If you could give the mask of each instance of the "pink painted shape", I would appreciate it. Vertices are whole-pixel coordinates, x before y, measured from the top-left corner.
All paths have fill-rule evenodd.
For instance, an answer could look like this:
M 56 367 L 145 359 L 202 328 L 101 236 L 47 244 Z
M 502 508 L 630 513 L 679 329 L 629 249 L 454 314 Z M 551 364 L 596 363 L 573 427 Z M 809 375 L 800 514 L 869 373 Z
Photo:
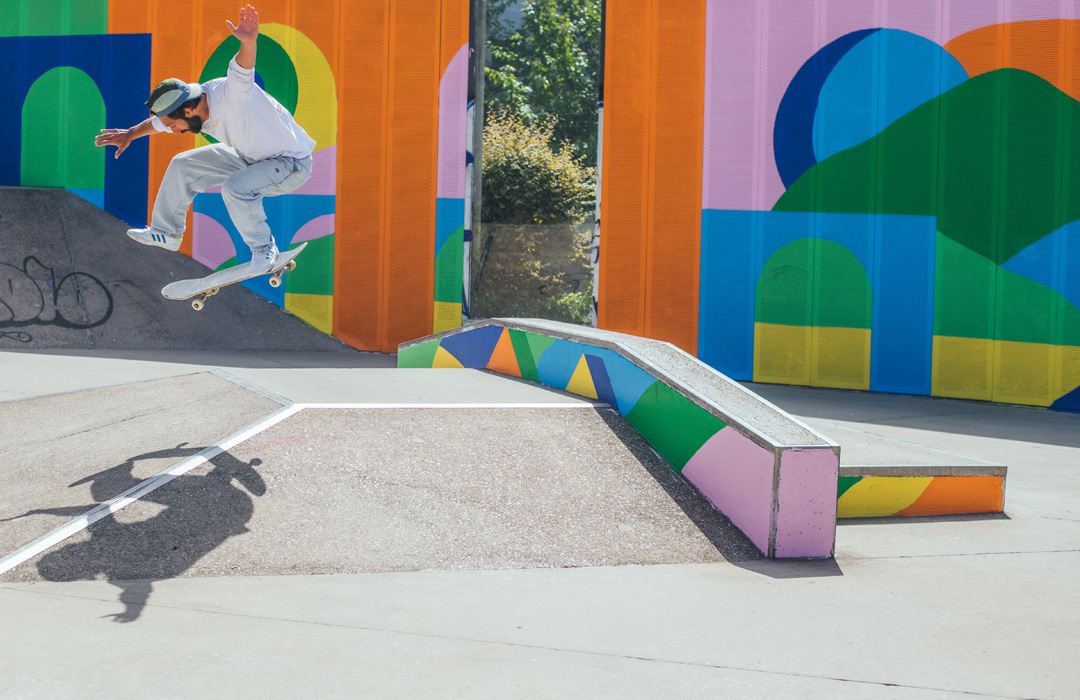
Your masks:
M 337 144 L 313 153 L 312 175 L 304 185 L 291 193 L 295 195 L 336 195 L 337 157 Z
M 336 195 L 337 157 L 337 145 L 313 153 L 312 175 L 304 185 L 290 193 L 296 195 Z M 216 186 L 205 191 L 207 193 L 221 193 L 221 186 Z
M 440 81 L 439 100 L 438 163 L 437 198 L 461 198 L 465 197 L 467 90 L 468 44 L 460 48 L 450 62 Z
M 781 454 L 778 486 L 775 546 L 774 554 L 777 558 L 803 557 L 820 558 L 833 556 L 835 537 L 839 456 L 835 449 L 788 449 Z
M 773 504 L 774 455 L 728 425 L 707 441 L 687 463 L 681 473 L 702 492 L 710 502 L 722 512 L 764 553 L 768 554 Z
M 333 233 L 335 225 L 335 215 L 330 214 L 317 217 L 313 219 L 300 228 L 293 237 L 291 243 L 295 244 L 320 238 Z
M 807 0 L 777 0 L 750 2 L 707 0 L 705 135 L 703 186 L 703 209 L 770 210 L 784 191 L 773 156 L 773 125 L 781 98 L 799 67 L 823 46 L 855 30 L 880 27 L 904 30 L 943 44 L 976 28 L 999 23 L 1043 19 L 1073 19 L 1078 15 L 1074 4 L 1054 1 L 1039 3 L 989 3 L 984 0 Z
M 235 256 L 236 252 L 231 239 L 222 225 L 212 218 L 196 211 L 193 215 L 193 258 L 211 269 L 217 269 L 222 263 Z

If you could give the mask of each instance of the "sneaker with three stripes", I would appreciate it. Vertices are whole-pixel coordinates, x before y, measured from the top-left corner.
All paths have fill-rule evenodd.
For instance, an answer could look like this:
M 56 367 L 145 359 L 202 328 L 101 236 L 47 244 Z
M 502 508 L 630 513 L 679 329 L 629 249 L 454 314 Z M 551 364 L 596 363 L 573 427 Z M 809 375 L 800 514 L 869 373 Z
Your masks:
M 175 236 L 150 226 L 140 229 L 129 229 L 126 234 L 135 241 L 148 245 L 160 247 L 172 251 L 177 251 L 181 244 L 182 236 Z

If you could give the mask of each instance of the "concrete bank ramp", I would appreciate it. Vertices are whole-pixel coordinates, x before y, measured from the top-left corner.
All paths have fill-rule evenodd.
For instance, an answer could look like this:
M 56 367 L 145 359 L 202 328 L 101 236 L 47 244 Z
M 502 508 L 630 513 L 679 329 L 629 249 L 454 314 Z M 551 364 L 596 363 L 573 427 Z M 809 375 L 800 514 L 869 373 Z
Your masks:
M 353 351 L 347 345 L 317 330 L 237 284 L 223 289 L 203 311 L 195 312 L 188 303 L 165 300 L 159 292 L 163 286 L 176 280 L 205 276 L 210 270 L 185 255 L 135 243 L 126 236 L 127 224 L 64 189 L 0 188 L 0 350 L 68 349 L 275 350 Z

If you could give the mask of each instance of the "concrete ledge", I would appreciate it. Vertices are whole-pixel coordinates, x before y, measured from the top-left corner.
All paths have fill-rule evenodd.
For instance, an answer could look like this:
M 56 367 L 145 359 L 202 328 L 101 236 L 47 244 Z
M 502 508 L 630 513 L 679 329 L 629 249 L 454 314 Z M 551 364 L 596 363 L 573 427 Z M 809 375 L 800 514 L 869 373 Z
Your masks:
M 835 538 L 839 459 L 839 446 L 813 429 L 684 352 L 667 343 L 573 325 L 533 319 L 492 319 L 399 345 L 398 366 L 487 369 L 604 401 L 615 407 L 667 462 L 691 482 L 768 557 L 822 558 L 832 556 Z
M 839 472 L 837 518 L 976 514 L 1003 512 L 1007 466 L 993 464 L 971 465 L 881 465 L 841 466 Z

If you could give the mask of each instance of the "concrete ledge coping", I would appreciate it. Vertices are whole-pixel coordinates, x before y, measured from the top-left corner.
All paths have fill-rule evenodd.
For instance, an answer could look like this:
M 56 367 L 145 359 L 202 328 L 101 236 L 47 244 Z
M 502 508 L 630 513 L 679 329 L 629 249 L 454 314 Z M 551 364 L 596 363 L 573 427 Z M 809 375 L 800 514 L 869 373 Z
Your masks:
M 688 399 L 727 423 L 739 425 L 745 434 L 763 447 L 795 447 L 837 449 L 839 445 L 793 416 L 670 343 L 587 327 L 539 319 L 496 318 L 484 320 L 400 345 L 399 351 L 466 331 L 492 325 L 535 333 L 612 350 L 663 381 Z

